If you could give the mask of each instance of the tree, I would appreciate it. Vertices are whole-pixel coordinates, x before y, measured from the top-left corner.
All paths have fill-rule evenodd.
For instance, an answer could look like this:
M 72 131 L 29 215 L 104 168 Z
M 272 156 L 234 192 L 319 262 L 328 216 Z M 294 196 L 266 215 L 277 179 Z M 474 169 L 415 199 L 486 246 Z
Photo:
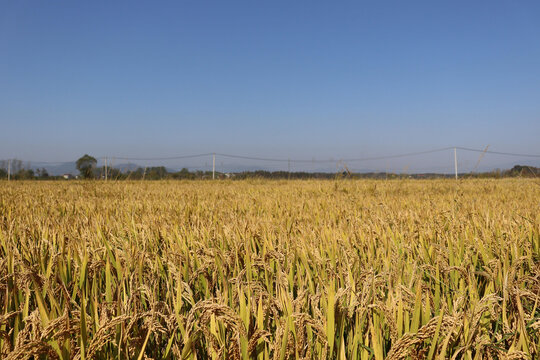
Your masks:
M 25 180 L 34 179 L 34 171 L 31 169 L 24 169 L 24 168 L 20 170 L 14 175 L 15 180 L 16 179 Z
M 49 176 L 48 172 L 45 168 L 39 169 L 38 167 L 37 172 L 37 176 L 43 178 L 48 178 Z
M 18 173 L 19 171 L 23 169 L 22 161 L 17 159 L 12 159 L 11 162 L 11 173 L 14 174 Z
M 85 155 L 78 159 L 76 163 L 76 166 L 79 171 L 81 176 L 86 179 L 94 178 L 93 177 L 93 171 L 97 164 L 97 160 L 93 157 L 87 154 L 85 154 Z
M 167 177 L 168 173 L 165 167 L 164 166 L 160 166 L 158 167 L 152 167 L 148 168 L 146 174 L 146 178 L 150 180 L 155 180 L 162 179 L 166 177 Z

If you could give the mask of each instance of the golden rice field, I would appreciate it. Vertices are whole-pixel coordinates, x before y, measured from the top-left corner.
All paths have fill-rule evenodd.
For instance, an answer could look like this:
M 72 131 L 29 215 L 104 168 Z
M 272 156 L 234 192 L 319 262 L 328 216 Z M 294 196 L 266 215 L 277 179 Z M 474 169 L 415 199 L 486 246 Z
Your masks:
M 506 179 L 502 180 L 400 180 L 273 181 L 113 182 L 0 182 L 0 359 L 13 359 L 361 359 L 540 359 L 540 185 L 536 179 Z

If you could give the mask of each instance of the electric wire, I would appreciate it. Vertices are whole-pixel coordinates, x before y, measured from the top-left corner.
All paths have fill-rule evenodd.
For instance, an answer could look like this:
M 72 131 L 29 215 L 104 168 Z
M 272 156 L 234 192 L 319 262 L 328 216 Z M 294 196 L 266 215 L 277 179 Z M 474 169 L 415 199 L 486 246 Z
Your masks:
M 464 151 L 506 156 L 521 157 L 540 158 L 540 154 L 514 153 L 471 148 L 465 147 L 459 147 L 447 147 L 422 151 L 398 154 L 386 155 L 370 157 L 354 158 L 306 159 L 260 157 L 254 156 L 241 155 L 224 153 L 206 153 L 187 155 L 181 155 L 165 157 L 134 157 L 112 156 L 104 156 L 99 158 L 106 158 L 118 160 L 135 161 L 162 161 L 188 159 L 215 156 L 236 159 L 270 162 L 288 163 L 292 164 L 296 163 L 313 164 L 324 164 L 340 162 L 345 163 L 350 163 L 390 159 L 409 157 L 440 152 L 455 149 Z M 70 162 L 34 161 L 30 161 L 30 163 L 37 164 L 63 164 Z

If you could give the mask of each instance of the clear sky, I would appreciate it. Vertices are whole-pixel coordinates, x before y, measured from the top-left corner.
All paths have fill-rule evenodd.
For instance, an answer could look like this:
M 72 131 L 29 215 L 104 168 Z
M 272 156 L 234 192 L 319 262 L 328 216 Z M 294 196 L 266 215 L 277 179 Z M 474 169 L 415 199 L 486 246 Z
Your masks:
M 259 156 L 309 158 L 358 157 L 400 153 L 450 146 L 462 146 L 516 152 L 540 154 L 540 2 L 536 1 L 211 1 L 16 1 L 0 1 L 0 158 L 17 157 L 26 160 L 62 161 L 75 159 L 83 154 L 143 157 L 166 156 L 214 151 Z

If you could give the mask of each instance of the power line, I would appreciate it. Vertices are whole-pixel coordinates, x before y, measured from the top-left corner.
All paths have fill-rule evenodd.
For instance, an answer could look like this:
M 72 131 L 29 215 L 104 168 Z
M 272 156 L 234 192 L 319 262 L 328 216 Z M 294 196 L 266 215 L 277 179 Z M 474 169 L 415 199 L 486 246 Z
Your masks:
M 221 153 L 216 153 L 216 155 L 231 158 L 235 158 L 260 161 L 279 162 L 304 163 L 334 163 L 338 161 L 349 162 L 355 162 L 375 160 L 379 160 L 404 157 L 414 156 L 444 151 L 449 150 L 454 148 L 452 147 L 446 147 L 442 148 L 424 151 L 401 154 L 390 155 L 384 156 L 370 157 L 360 158 L 350 158 L 338 159 L 318 160 L 314 159 L 310 160 L 304 159 L 284 159 L 272 158 L 254 157 L 248 156 L 227 154 Z
M 114 156 L 113 158 L 115 159 L 124 160 L 145 161 L 149 161 L 168 160 L 174 160 L 181 159 L 196 158 L 208 156 L 212 155 L 212 153 L 203 153 L 205 154 L 185 155 L 179 156 L 165 157 L 145 158 L 123 157 Z
M 59 161 L 55 162 L 47 161 L 36 161 L 22 160 L 17 158 L 14 158 L 10 159 L 0 160 L 1 161 L 15 161 L 13 160 L 21 161 L 22 163 L 41 164 L 65 164 L 74 162 L 72 161 Z
M 356 162 L 363 161 L 380 160 L 407 157 L 420 155 L 446 151 L 454 148 L 452 147 L 444 147 L 446 148 L 442 148 L 424 151 L 423 151 L 401 154 L 383 156 L 373 157 L 360 158 L 352 159 L 344 159 L 341 161 L 348 162 Z
M 249 156 L 223 153 L 205 153 L 189 155 L 182 155 L 166 157 L 152 157 L 146 158 L 113 156 L 112 158 L 119 160 L 138 161 L 156 161 L 175 160 L 208 157 L 214 155 L 229 158 L 269 162 L 314 164 L 326 164 L 338 162 L 340 161 L 350 163 L 368 161 L 391 159 L 409 157 L 439 152 L 455 149 L 472 152 L 484 153 L 498 155 L 520 157 L 540 158 L 540 155 L 534 154 L 512 153 L 470 148 L 464 147 L 445 147 L 430 150 L 398 154 L 370 157 L 356 158 L 324 159 L 308 159 L 276 158 Z M 69 162 L 32 161 L 29 161 L 34 164 L 64 164 Z
M 243 159 L 260 161 L 275 162 L 289 162 L 287 161 L 294 162 L 314 162 L 314 160 L 295 160 L 271 158 L 253 157 L 250 156 L 236 155 L 229 154 L 219 153 L 214 154 L 217 155 L 224 157 L 231 158 Z
M 456 147 L 457 149 L 467 151 L 485 153 L 500 155 L 510 156 L 523 157 L 527 157 L 540 158 L 540 155 L 532 154 L 513 153 L 503 152 L 484 150 L 480 149 L 476 149 L 461 147 Z

